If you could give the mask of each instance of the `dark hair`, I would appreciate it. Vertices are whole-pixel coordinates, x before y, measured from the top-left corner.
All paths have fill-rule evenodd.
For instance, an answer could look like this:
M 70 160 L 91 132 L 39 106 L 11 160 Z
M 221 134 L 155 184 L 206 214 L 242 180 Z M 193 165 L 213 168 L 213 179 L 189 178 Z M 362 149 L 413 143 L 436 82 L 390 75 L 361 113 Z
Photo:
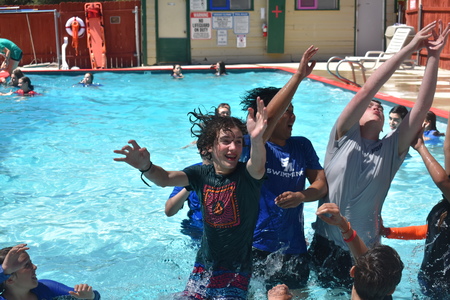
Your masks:
M 217 107 L 216 109 L 215 107 L 215 115 L 218 116 L 219 116 L 219 108 L 225 107 L 229 109 L 227 110 L 229 110 L 231 114 L 231 108 L 229 104 L 227 103 L 220 103 Z
M 395 290 L 396 286 L 400 283 L 404 266 L 397 252 L 389 246 L 383 245 L 377 245 L 367 251 L 367 252 L 356 259 L 354 274 L 354 286 L 359 298 L 367 300 L 373 300 L 384 299 L 385 296 L 389 295 Z
M 394 107 L 389 111 L 389 114 L 394 113 L 400 115 L 401 119 L 403 120 L 407 114 L 408 112 L 407 108 L 405 106 L 401 105 L 398 105 Z
M 13 247 L 5 247 L 7 248 L 0 249 L 0 265 L 2 265 L 6 257 L 6 256 L 12 248 Z M 4 292 L 5 288 L 5 284 L 4 282 L 0 282 L 0 294 L 2 294 Z
M 427 130 L 436 130 L 437 132 L 436 121 L 436 116 L 434 112 L 430 111 L 428 111 L 425 118 L 425 121 L 428 121 L 430 124 L 424 129 Z
M 88 74 L 90 74 L 92 82 L 94 81 L 94 77 L 93 73 L 89 72 L 85 73 Z
M 13 74 L 19 79 L 25 76 L 21 69 L 19 68 L 17 68 L 13 70 L 12 73 Z
M 226 71 L 225 63 L 222 61 L 217 62 L 219 63 L 220 68 L 219 75 L 227 74 Z
M 214 144 L 218 137 L 220 130 L 229 131 L 233 128 L 238 128 L 243 134 L 247 134 L 246 124 L 240 119 L 233 117 L 228 117 L 217 116 L 214 114 L 203 114 L 200 109 L 188 113 L 189 119 L 192 125 L 191 130 L 192 136 L 197 138 L 197 147 L 201 156 L 211 160 L 212 156 L 208 151 Z
M 242 106 L 242 110 L 247 111 L 249 107 L 250 108 L 253 108 L 254 111 L 257 111 L 257 105 L 256 100 L 259 95 L 260 99 L 264 101 L 264 104 L 267 108 L 267 106 L 272 99 L 278 92 L 281 88 L 271 87 L 265 87 L 263 88 L 255 88 L 251 90 L 246 91 L 244 95 L 241 97 L 241 101 L 240 103 Z
M 22 82 L 24 82 L 28 83 L 29 88 L 30 90 L 34 90 L 34 87 L 31 83 L 31 81 L 29 77 L 25 76 L 21 78 Z

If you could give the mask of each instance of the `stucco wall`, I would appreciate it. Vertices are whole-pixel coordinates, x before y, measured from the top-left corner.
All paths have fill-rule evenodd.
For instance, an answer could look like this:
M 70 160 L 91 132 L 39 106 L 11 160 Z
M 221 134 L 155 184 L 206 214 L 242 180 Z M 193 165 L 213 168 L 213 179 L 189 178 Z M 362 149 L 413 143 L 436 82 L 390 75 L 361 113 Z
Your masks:
M 355 0 L 340 0 L 339 10 L 320 11 L 322 10 L 299 11 L 294 9 L 294 0 L 286 0 L 285 33 L 284 54 L 273 54 L 267 53 L 267 41 L 263 36 L 261 26 L 268 20 L 261 20 L 261 7 L 267 7 L 267 0 L 254 0 L 254 11 L 249 11 L 250 17 L 250 32 L 246 37 L 246 48 L 237 48 L 236 36 L 232 30 L 228 30 L 227 46 L 217 46 L 217 30 L 212 29 L 212 38 L 208 40 L 191 40 L 191 64 L 210 64 L 223 59 L 227 64 L 242 63 L 294 62 L 299 61 L 304 50 L 312 44 L 320 48 L 319 52 L 315 58 L 320 61 L 327 61 L 329 57 L 336 55 L 340 56 L 353 55 L 354 51 L 355 28 Z M 146 6 L 147 36 L 147 64 L 151 65 L 156 63 L 155 0 L 147 0 Z M 394 6 L 394 0 L 386 0 L 386 26 L 392 25 L 395 21 Z

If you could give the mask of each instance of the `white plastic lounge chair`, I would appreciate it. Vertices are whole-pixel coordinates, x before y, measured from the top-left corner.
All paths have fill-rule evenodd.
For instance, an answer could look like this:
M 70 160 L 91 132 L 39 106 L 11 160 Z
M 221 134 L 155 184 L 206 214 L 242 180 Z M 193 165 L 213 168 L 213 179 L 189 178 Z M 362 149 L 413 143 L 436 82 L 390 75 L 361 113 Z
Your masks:
M 349 62 L 356 62 L 362 64 L 366 70 L 376 68 L 379 64 L 384 62 L 390 58 L 396 53 L 400 51 L 403 47 L 412 29 L 404 27 L 406 28 L 398 28 L 395 32 L 386 50 L 387 51 L 369 51 L 363 56 L 347 56 L 342 60 Z M 415 65 L 415 60 L 411 59 L 406 59 L 402 64 L 403 69 L 407 65 L 413 69 Z M 372 63 L 371 67 L 368 67 L 364 64 L 367 62 Z
M 329 59 L 327 63 L 327 70 L 329 73 L 345 83 L 354 85 L 360 87 L 360 85 L 356 81 L 355 66 L 361 70 L 361 76 L 365 84 L 366 78 L 365 71 L 378 67 L 380 63 L 383 63 L 403 48 L 410 33 L 413 28 L 398 28 L 395 32 L 386 50 L 387 51 L 369 51 L 363 56 L 348 56 L 344 58 L 334 56 Z M 339 67 L 344 63 L 348 63 L 351 69 L 353 80 L 351 80 L 343 76 L 339 72 Z M 413 59 L 405 59 L 400 67 L 404 68 L 408 67 L 414 69 L 416 61 Z M 336 68 L 334 72 L 330 70 L 331 63 L 337 63 Z M 367 62 L 371 63 L 370 68 L 365 65 Z

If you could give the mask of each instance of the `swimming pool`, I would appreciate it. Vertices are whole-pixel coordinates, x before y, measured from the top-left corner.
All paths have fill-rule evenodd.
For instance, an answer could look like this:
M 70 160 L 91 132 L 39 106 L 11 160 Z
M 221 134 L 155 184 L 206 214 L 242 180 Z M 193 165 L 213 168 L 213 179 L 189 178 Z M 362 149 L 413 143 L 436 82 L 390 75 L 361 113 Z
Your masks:
M 2 220 L 0 248 L 23 242 L 29 243 L 33 262 L 38 265 L 38 279 L 50 278 L 71 285 L 83 282 L 89 283 L 102 294 L 103 299 L 168 299 L 170 295 L 183 290 L 193 265 L 197 245 L 187 236 L 180 232 L 180 223 L 186 216 L 186 208 L 171 219 L 164 216 L 164 204 L 172 188 L 146 187 L 139 178 L 140 173 L 124 163 L 113 162 L 113 150 L 122 147 L 131 138 L 150 149 L 153 162 L 168 169 L 180 169 L 200 160 L 195 147 L 182 148 L 193 140 L 189 133 L 190 128 L 186 113 L 200 106 L 207 110 L 222 102 L 229 102 L 233 116 L 245 117 L 239 106 L 240 96 L 246 90 L 260 86 L 282 86 L 292 76 L 284 72 L 260 72 L 231 73 L 223 78 L 200 72 L 185 73 L 186 79 L 174 80 L 167 74 L 149 72 L 121 73 L 96 73 L 94 82 L 99 82 L 104 86 L 84 88 L 74 84 L 84 77 L 82 73 L 71 75 L 30 75 L 36 91 L 45 95 L 30 98 L 11 96 L 2 97 L 0 103 L 0 200 L 3 206 L 0 215 Z M 440 191 L 434 186 L 418 154 L 410 150 L 411 156 L 400 169 L 394 180 L 383 209 L 384 224 L 392 227 L 424 224 L 431 207 L 440 199 Z M 312 80 L 305 80 L 293 99 L 297 118 L 293 134 L 306 136 L 312 141 L 322 163 L 329 132 L 337 116 L 353 94 Z M 402 281 L 394 295 L 395 299 L 411 299 L 413 294 L 420 294 L 416 277 L 422 258 L 424 241 L 400 241 L 383 239 L 382 241 L 398 250 L 405 264 Z M 311 240 L 313 234 L 310 223 L 315 220 L 316 203 L 305 204 L 305 223 L 307 239 Z M 308 291 L 310 299 L 322 299 L 327 292 L 316 285 L 312 277 Z M 260 284 L 255 282 L 252 288 L 253 299 L 265 299 Z M 439 162 L 443 162 L 442 147 L 435 147 L 430 149 Z M 438 129 L 445 132 L 445 123 L 440 119 Z M 385 104 L 386 115 L 391 105 Z M 384 132 L 390 130 L 386 121 Z

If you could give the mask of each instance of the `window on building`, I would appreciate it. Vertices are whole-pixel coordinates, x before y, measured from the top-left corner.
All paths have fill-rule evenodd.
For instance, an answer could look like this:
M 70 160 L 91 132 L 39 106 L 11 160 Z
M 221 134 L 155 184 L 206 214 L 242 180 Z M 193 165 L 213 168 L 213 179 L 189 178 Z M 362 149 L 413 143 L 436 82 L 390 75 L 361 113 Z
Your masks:
M 252 8 L 252 1 L 254 0 L 209 0 L 209 10 L 213 10 L 211 11 L 218 10 L 251 10 Z
M 339 8 L 338 1 L 340 0 L 296 0 L 296 9 L 299 10 L 335 10 Z

